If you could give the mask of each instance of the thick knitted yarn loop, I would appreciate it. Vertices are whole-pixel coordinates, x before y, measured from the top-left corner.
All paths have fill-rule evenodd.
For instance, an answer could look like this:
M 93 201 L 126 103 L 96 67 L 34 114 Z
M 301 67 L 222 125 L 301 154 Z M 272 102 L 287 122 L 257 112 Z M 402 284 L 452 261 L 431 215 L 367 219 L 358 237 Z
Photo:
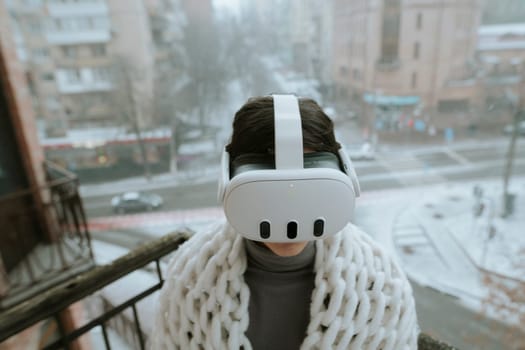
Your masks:
M 310 320 L 301 349 L 417 349 L 418 329 L 412 290 L 405 276 L 394 261 L 372 240 L 358 228 L 349 224 L 342 231 L 331 237 L 316 241 L 315 284 L 310 307 Z M 166 280 L 160 295 L 154 329 L 150 339 L 153 349 L 253 349 L 245 334 L 249 321 L 248 309 L 250 292 L 243 275 L 248 265 L 243 240 L 227 223 L 222 223 L 205 232 L 196 234 L 176 251 L 169 265 Z

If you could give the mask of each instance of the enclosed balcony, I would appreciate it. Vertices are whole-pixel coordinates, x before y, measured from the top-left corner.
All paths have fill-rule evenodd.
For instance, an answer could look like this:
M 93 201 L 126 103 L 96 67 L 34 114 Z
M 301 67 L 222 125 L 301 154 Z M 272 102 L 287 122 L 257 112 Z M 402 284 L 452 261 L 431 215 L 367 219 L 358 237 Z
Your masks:
M 94 267 L 94 262 L 89 233 L 86 227 L 86 220 L 78 190 L 78 180 L 75 175 L 47 161 L 45 167 L 47 178 L 47 185 L 43 188 L 22 190 L 0 198 L 0 223 L 3 233 L 0 237 L 1 247 L 1 262 L 4 267 L 1 286 L 0 310 L 5 310 L 30 298 L 53 286 Z M 34 200 L 37 191 L 43 199 L 43 203 Z

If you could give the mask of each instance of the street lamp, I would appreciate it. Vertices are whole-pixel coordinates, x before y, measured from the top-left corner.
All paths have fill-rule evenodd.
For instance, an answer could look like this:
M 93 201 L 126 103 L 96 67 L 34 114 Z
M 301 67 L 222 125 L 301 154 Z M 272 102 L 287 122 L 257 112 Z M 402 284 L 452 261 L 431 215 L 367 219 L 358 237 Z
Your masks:
M 514 108 L 513 125 L 512 133 L 506 158 L 506 164 L 503 176 L 503 192 L 501 217 L 504 218 L 513 213 L 514 207 L 513 206 L 515 195 L 508 192 L 508 186 L 512 170 L 512 167 L 514 158 L 516 141 L 519 134 L 519 127 L 521 122 L 525 120 L 525 111 L 523 108 L 524 101 L 522 96 L 525 91 L 523 91 L 524 81 L 525 77 L 522 77 L 520 93 L 522 92 L 518 98 L 512 100 L 518 100 L 513 103 Z

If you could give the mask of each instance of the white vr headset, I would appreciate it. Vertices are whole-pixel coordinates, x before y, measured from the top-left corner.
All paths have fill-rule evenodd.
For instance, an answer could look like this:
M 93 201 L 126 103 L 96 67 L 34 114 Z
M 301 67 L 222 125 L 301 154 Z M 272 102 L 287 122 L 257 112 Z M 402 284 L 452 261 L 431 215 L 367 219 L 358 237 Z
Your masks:
M 360 195 L 359 183 L 350 159 L 342 147 L 339 151 L 339 157 L 329 152 L 304 153 L 300 113 L 298 99 L 293 95 L 273 95 L 275 123 L 275 160 L 271 155 L 249 154 L 239 156 L 231 164 L 228 151 L 223 151 L 218 197 L 223 206 L 227 220 L 238 233 L 251 240 L 269 242 L 279 242 L 308 241 L 325 238 L 338 232 L 348 224 L 353 217 L 355 198 Z

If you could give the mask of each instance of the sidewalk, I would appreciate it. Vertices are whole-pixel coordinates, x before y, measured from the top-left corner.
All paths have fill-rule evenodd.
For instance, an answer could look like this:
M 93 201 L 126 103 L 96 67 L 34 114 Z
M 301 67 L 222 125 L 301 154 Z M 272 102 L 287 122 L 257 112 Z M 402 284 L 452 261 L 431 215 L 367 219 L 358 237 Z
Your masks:
M 504 219 L 500 217 L 502 197 L 502 179 L 486 180 L 461 184 L 445 184 L 438 188 L 422 193 L 419 199 L 404 209 L 395 220 L 392 229 L 392 238 L 397 252 L 408 275 L 417 283 L 435 288 L 464 300 L 482 300 L 487 298 L 489 291 L 485 280 L 487 273 L 517 284 L 525 283 L 525 236 L 522 231 L 525 226 L 525 179 L 521 177 L 513 177 L 508 190 L 516 195 L 514 214 Z M 472 190 L 476 184 L 483 190 L 483 195 L 478 202 Z M 476 217 L 474 210 L 477 202 L 482 204 L 483 209 Z
M 170 186 L 175 186 L 189 182 L 193 184 L 217 179 L 217 175 L 219 171 L 219 164 L 215 165 L 209 165 L 205 167 L 193 170 L 180 171 L 175 173 L 166 173 L 158 175 L 153 175 L 150 180 L 142 176 L 107 182 L 96 184 L 81 184 L 80 189 L 80 195 L 83 197 L 88 197 L 117 194 L 127 191 L 136 190 L 150 190 Z

